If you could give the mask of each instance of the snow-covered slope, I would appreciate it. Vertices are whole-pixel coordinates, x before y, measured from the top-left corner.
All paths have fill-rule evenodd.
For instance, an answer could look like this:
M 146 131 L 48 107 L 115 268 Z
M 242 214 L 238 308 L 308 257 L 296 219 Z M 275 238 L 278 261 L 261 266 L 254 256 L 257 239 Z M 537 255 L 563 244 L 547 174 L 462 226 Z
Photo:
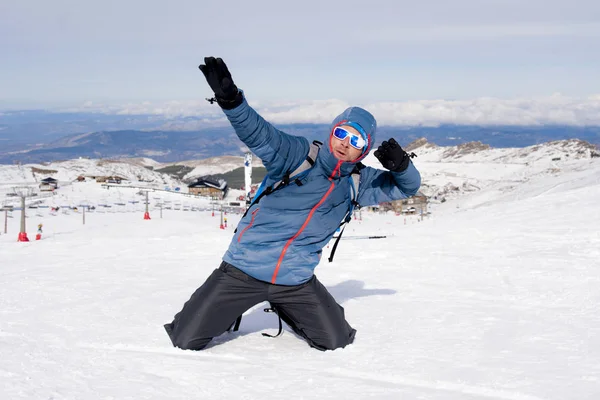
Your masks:
M 138 165 L 145 167 L 161 168 L 162 164 L 150 158 L 140 157 L 138 158 L 127 158 L 119 159 L 119 162 L 120 161 L 133 164 Z
M 40 164 L 8 165 L 0 165 L 0 184 L 34 184 L 47 177 L 51 177 L 61 182 L 65 183 L 74 181 L 79 176 L 109 176 L 114 175 L 122 177 L 130 181 L 143 181 L 152 182 L 162 185 L 181 184 L 167 175 L 156 172 L 146 168 L 141 165 L 129 162 L 111 160 L 87 159 L 73 159 L 75 160 L 62 161 Z
M 406 146 L 408 151 L 417 154 L 413 161 L 423 176 L 422 193 L 432 197 L 434 202 L 470 195 L 486 188 L 500 192 L 510 192 L 520 185 L 526 184 L 533 178 L 551 175 L 555 176 L 586 167 L 591 161 L 600 159 L 600 151 L 594 146 L 579 140 L 566 140 L 551 142 L 524 148 L 491 148 L 487 145 L 476 142 L 449 147 L 442 147 L 428 142 L 423 138 Z M 365 164 L 379 168 L 379 163 L 372 153 L 365 159 Z
M 124 178 L 123 186 L 130 185 L 134 186 L 159 189 L 180 187 L 187 193 L 187 186 L 180 181 L 168 175 L 159 173 L 133 163 L 109 160 L 77 159 L 65 161 L 40 164 L 10 165 L 0 165 L 0 205 L 19 205 L 17 197 L 9 197 L 13 192 L 15 186 L 29 186 L 38 191 L 39 182 L 44 179 L 50 177 L 58 180 L 59 189 L 52 193 L 38 193 L 38 197 L 30 198 L 26 204 L 38 204 L 51 206 L 62 205 L 75 205 L 85 200 L 89 205 L 97 205 L 96 198 L 100 197 L 107 202 L 111 201 L 121 203 L 123 199 L 113 196 L 119 192 L 114 191 L 110 193 L 99 184 L 94 182 L 90 177 L 97 176 L 118 176 Z M 88 177 L 86 182 L 73 183 L 80 176 Z M 130 189 L 132 196 L 136 190 Z
M 140 209 L 89 213 L 83 226 L 81 212 L 51 213 L 47 210 L 31 210 L 27 223 L 31 237 L 40 222 L 45 226 L 41 242 L 17 243 L 18 217 L 8 218 L 9 235 L 0 235 L 0 398 L 12 399 L 187 399 L 191 398 L 300 399 L 560 400 L 597 400 L 600 396 L 600 206 L 600 158 L 552 162 L 545 159 L 555 153 L 525 156 L 535 165 L 519 164 L 504 172 L 504 163 L 480 154 L 470 162 L 444 161 L 440 154 L 423 152 L 414 160 L 427 178 L 477 180 L 483 187 L 434 206 L 433 214 L 421 221 L 415 216 L 399 217 L 362 211 L 362 219 L 350 222 L 332 264 L 323 259 L 315 273 L 345 310 L 346 319 L 358 331 L 355 342 L 344 349 L 322 353 L 310 348 L 287 328 L 278 339 L 264 338 L 260 332 L 276 332 L 277 317 L 263 312 L 264 302 L 246 311 L 239 332 L 222 334 L 202 353 L 173 348 L 163 328 L 221 261 L 240 215 L 228 214 L 229 226 L 220 230 L 220 217 L 208 211 L 165 210 L 162 220 L 152 201 L 152 220 L 144 221 Z M 62 194 L 102 201 L 102 190 L 91 183 L 66 187 Z M 126 188 L 107 191 L 128 199 Z M 499 191 L 495 185 L 514 185 L 511 192 Z M 388 236 L 378 240 L 362 240 L 365 235 Z M 559 171 L 546 172 L 555 162 Z

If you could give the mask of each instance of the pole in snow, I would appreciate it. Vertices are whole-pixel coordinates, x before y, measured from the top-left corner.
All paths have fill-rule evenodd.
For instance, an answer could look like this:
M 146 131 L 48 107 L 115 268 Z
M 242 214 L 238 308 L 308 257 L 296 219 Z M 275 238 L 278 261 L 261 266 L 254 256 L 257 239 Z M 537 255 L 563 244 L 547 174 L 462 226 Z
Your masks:
M 223 217 L 223 208 L 221 205 L 220 216 L 220 229 L 225 229 Z
M 25 202 L 26 196 L 22 196 L 21 199 L 21 215 L 20 228 L 20 232 L 18 237 L 18 241 L 21 242 L 28 242 L 29 240 L 27 236 L 26 229 L 26 214 L 25 209 L 26 205 Z
M 149 206 L 148 191 L 146 191 L 145 194 L 145 209 L 144 220 L 149 220 L 151 219 L 149 213 Z
M 21 216 L 20 231 L 18 237 L 18 242 L 29 242 L 26 231 L 26 216 L 25 205 L 26 207 L 25 201 L 27 197 L 31 197 L 33 194 L 33 187 L 23 186 L 21 187 L 14 187 L 13 190 L 15 194 L 21 198 Z
M 86 209 L 88 206 L 87 202 L 85 202 L 79 205 L 82 209 L 82 224 L 85 225 L 86 221 Z
M 7 234 L 8 220 L 8 211 L 13 211 L 12 206 L 2 206 L 4 207 L 0 208 L 0 211 L 4 211 L 4 234 Z

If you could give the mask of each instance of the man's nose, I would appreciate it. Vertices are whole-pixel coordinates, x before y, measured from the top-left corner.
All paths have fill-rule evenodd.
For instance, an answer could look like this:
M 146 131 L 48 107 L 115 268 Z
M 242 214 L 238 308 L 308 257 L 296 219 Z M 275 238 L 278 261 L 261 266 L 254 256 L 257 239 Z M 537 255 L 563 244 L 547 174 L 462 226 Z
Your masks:
M 349 147 L 349 143 L 350 139 L 349 137 L 346 137 L 342 142 L 345 147 L 347 148 Z

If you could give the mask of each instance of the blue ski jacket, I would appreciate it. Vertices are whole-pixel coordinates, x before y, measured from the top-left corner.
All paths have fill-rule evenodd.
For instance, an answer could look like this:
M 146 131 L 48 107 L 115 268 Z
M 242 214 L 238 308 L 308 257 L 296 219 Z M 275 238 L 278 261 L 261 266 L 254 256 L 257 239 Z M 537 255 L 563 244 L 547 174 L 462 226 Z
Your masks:
M 257 203 L 252 205 L 240 223 L 223 260 L 259 280 L 279 285 L 298 285 L 310 280 L 321 258 L 323 248 L 331 239 L 351 206 L 350 181 L 349 176 L 357 163 L 367 155 L 375 142 L 376 120 L 370 113 L 360 107 L 351 107 L 335 118 L 320 150 L 313 167 L 303 174 L 299 185 L 294 180 L 287 186 L 264 197 Z M 224 112 L 241 140 L 252 152 L 262 160 L 268 175 L 267 185 L 271 185 L 296 169 L 307 157 L 310 145 L 307 139 L 282 132 L 266 121 L 245 100 L 238 107 Z M 411 161 L 407 170 L 399 173 L 368 167 L 361 168 L 359 191 L 356 201 L 362 206 L 374 205 L 411 196 L 417 193 L 421 182 L 421 176 Z M 347 122 L 352 122 L 360 125 L 368 135 L 368 147 L 361 157 L 353 162 L 342 162 L 333 155 L 329 140 L 332 128 Z

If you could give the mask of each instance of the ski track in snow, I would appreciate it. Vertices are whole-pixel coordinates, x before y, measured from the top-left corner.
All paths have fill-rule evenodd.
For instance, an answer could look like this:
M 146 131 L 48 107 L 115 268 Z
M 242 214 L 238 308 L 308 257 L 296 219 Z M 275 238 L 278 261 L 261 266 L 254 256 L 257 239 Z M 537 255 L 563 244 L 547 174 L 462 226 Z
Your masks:
M 207 352 L 205 351 L 184 351 L 179 349 L 166 347 L 164 348 L 156 348 L 123 344 L 114 344 L 110 345 L 106 344 L 100 344 L 78 343 L 77 347 L 85 349 L 90 349 L 111 352 L 116 352 L 120 351 L 145 354 L 154 354 L 162 356 L 166 356 L 179 358 L 184 357 L 195 358 L 201 360 L 206 359 L 210 361 L 220 361 L 229 362 L 233 361 L 238 362 L 248 362 L 246 358 L 230 354 L 221 355 Z
M 403 386 L 478 396 L 482 398 L 505 400 L 543 400 L 542 398 L 509 391 L 484 387 L 479 387 L 466 384 L 439 381 L 435 382 L 408 378 L 395 375 L 380 375 L 339 368 L 334 368 L 320 373 L 331 377 L 344 379 L 353 381 L 358 380 L 369 384 L 396 387 Z M 194 351 L 164 348 L 156 348 L 123 344 L 108 345 L 79 343 L 76 347 L 109 352 L 127 352 L 143 354 L 150 354 L 162 357 L 187 358 L 194 359 L 198 361 L 231 363 L 231 362 L 247 364 L 252 367 L 257 361 L 231 354 L 216 354 L 205 351 Z M 315 372 L 310 368 L 304 368 L 292 364 L 285 367 L 302 373 L 309 372 Z
M 503 400 L 543 400 L 542 398 L 509 391 L 483 387 L 478 387 L 465 384 L 460 384 L 449 382 L 437 381 L 433 382 L 390 375 L 384 376 L 366 373 L 359 373 L 347 370 L 337 369 L 333 371 L 328 371 L 324 373 L 355 380 L 363 380 L 380 384 L 390 384 L 396 386 L 408 386 L 412 387 L 470 395 L 474 395 L 483 398 L 487 398 Z

